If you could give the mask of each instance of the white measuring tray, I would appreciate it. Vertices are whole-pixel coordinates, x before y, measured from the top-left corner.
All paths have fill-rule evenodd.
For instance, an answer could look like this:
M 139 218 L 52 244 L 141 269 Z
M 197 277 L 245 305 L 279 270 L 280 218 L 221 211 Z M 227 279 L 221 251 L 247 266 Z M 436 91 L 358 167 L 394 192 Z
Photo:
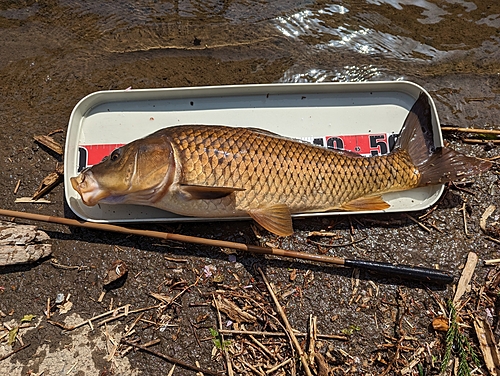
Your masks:
M 64 163 L 64 182 L 66 199 L 71 209 L 81 218 L 90 221 L 106 223 L 188 221 L 201 221 L 207 218 L 185 217 L 151 207 L 134 205 L 113 205 L 101 204 L 91 207 L 84 205 L 78 193 L 73 189 L 69 179 L 75 176 L 84 168 L 99 162 L 115 148 L 165 127 L 183 124 L 202 124 L 260 128 L 285 136 L 303 139 L 328 147 L 342 148 L 366 155 L 386 154 L 393 145 L 407 115 L 421 92 L 427 92 L 421 87 L 409 81 L 388 82 L 336 83 L 248 85 L 106 91 L 92 93 L 81 100 L 74 108 L 70 118 L 66 141 Z M 392 206 L 383 212 L 415 211 L 424 209 L 434 204 L 443 192 L 443 184 L 386 194 L 382 197 Z M 439 122 L 434 103 L 429 95 L 436 147 L 443 145 Z M 293 217 L 351 214 L 353 212 L 296 213 Z M 374 213 L 373 210 L 355 213 Z

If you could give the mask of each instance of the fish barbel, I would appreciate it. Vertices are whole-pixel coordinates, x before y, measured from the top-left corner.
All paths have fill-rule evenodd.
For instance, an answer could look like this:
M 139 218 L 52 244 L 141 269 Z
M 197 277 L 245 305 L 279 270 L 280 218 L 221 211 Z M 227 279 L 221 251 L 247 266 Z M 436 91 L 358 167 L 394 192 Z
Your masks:
M 351 152 L 331 150 L 257 129 L 201 125 L 184 125 L 168 127 L 116 149 L 100 163 L 84 170 L 76 177 L 71 177 L 71 183 L 86 205 L 93 206 L 100 202 L 116 204 L 136 204 L 156 207 L 181 215 L 211 218 L 222 217 L 249 216 L 269 231 L 281 236 L 293 234 L 291 213 L 335 211 L 385 210 L 390 206 L 380 195 L 388 192 L 401 191 L 428 185 L 440 184 L 487 170 L 492 163 L 463 155 L 448 148 L 434 148 L 429 99 L 422 93 L 409 112 L 393 151 L 385 156 L 363 157 Z

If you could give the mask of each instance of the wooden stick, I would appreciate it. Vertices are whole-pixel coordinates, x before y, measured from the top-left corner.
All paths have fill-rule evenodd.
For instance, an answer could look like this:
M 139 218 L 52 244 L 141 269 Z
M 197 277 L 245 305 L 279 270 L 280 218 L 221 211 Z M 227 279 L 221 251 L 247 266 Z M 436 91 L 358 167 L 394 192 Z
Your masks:
M 469 252 L 466 264 L 462 272 L 462 275 L 458 283 L 454 298 L 453 299 L 453 303 L 455 307 L 463 295 L 466 291 L 469 284 L 471 280 L 476 266 L 478 261 L 478 257 L 476 253 L 472 252 Z
M 284 257 L 364 269 L 382 273 L 388 273 L 392 276 L 398 276 L 402 278 L 409 278 L 426 282 L 443 283 L 447 284 L 453 282 L 453 276 L 448 273 L 428 268 L 416 267 L 406 265 L 360 260 L 344 259 L 336 257 L 285 250 L 277 248 L 263 247 L 228 241 L 169 233 L 155 231 L 134 229 L 108 224 L 81 221 L 60 217 L 51 216 L 8 210 L 0 209 L 0 215 L 12 218 L 12 217 L 44 222 L 60 224 L 102 231 L 107 231 L 155 238 L 209 246 L 234 249 L 246 252 Z
M 486 260 L 484 261 L 484 265 L 494 265 L 500 263 L 500 259 L 489 259 L 491 260 Z
M 419 226 L 426 231 L 430 233 L 431 232 L 429 228 L 427 227 L 422 223 L 410 215 L 408 214 L 406 214 L 407 218 L 408 218 Z
M 488 144 L 500 144 L 500 140 L 496 139 L 491 140 L 485 139 L 477 139 L 465 138 L 461 140 L 464 142 L 467 143 Z
M 441 129 L 443 131 L 452 131 L 468 133 L 483 134 L 485 134 L 500 135 L 500 130 L 476 129 L 478 128 L 466 128 L 454 127 L 442 126 Z
M 275 304 L 276 308 L 281 317 L 286 330 L 294 346 L 300 357 L 302 365 L 307 376 L 312 376 L 311 369 L 310 371 L 308 360 L 294 333 L 293 329 L 285 313 L 274 292 L 272 287 L 269 282 L 267 278 L 259 267 L 258 270 L 262 277 Z

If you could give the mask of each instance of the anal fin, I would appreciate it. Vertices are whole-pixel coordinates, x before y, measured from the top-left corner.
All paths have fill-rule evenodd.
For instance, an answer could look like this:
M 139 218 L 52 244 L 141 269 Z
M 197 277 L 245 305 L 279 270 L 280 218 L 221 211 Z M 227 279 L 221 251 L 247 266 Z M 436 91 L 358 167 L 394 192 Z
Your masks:
M 184 184 L 180 186 L 180 189 L 185 196 L 190 199 L 217 199 L 225 197 L 229 195 L 234 192 L 242 191 L 246 190 L 242 188 L 228 187 L 209 186 L 193 185 L 184 185 Z
M 279 236 L 287 236 L 293 234 L 293 228 L 290 210 L 288 206 L 284 204 L 274 204 L 276 205 L 265 206 L 249 210 L 248 213 L 255 221 L 267 230 Z
M 390 205 L 382 199 L 381 195 L 372 196 L 360 197 L 342 205 L 341 208 L 342 210 L 351 211 L 376 210 L 384 210 L 390 207 Z

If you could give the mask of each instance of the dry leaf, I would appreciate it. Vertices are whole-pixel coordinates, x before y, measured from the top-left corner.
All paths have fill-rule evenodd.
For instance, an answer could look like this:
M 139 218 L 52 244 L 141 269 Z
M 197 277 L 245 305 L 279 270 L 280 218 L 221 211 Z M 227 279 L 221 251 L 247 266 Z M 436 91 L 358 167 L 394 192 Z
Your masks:
M 433 319 L 432 324 L 434 330 L 439 331 L 446 332 L 449 328 L 449 322 L 448 318 L 441 316 Z

